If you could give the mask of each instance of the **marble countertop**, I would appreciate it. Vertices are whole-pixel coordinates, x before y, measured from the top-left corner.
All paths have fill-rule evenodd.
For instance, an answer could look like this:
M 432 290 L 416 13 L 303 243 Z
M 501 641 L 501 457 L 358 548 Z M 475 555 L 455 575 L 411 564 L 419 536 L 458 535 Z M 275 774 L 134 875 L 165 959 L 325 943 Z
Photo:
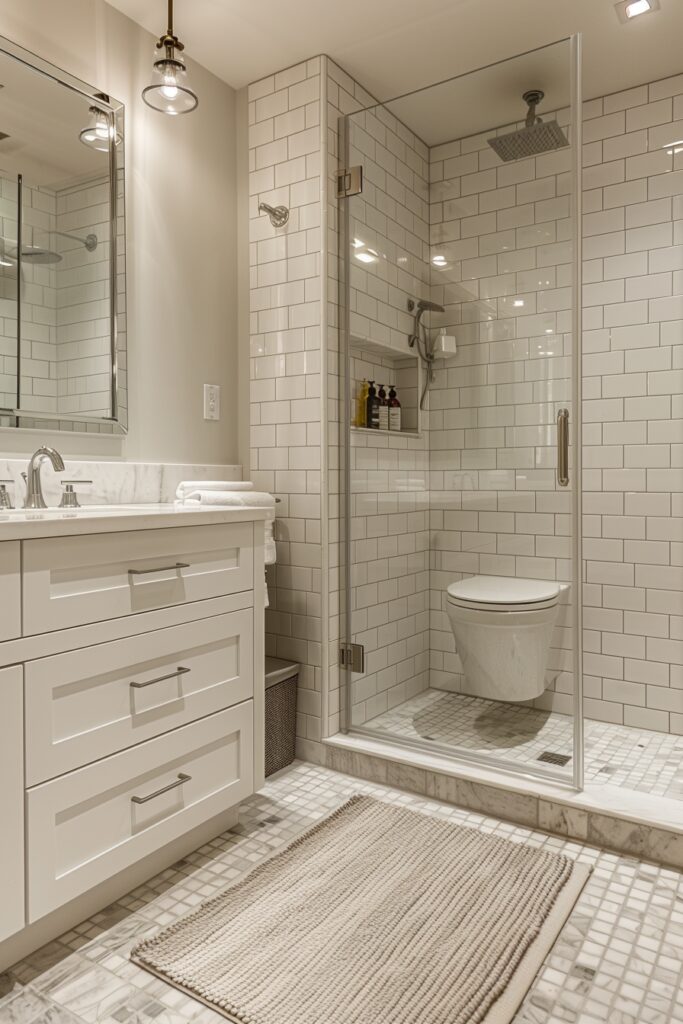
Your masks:
M 86 506 L 76 509 L 51 508 L 44 510 L 0 510 L 0 541 L 28 539 L 47 537 L 120 532 L 135 530 L 266 520 L 267 510 L 261 507 L 246 508 L 148 503 L 144 504 Z

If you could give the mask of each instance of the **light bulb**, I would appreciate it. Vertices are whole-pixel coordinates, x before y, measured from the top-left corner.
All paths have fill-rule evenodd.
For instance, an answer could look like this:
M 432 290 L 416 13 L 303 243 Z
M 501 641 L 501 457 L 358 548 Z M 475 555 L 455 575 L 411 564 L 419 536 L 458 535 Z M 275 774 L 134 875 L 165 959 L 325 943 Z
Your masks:
M 163 75 L 163 84 L 161 88 L 161 92 L 164 97 L 170 100 L 176 99 L 178 92 L 177 79 L 174 71 L 168 68 Z
M 102 139 L 107 139 L 110 135 L 110 128 L 105 115 L 98 115 L 96 121 L 95 129 L 94 129 L 96 137 Z

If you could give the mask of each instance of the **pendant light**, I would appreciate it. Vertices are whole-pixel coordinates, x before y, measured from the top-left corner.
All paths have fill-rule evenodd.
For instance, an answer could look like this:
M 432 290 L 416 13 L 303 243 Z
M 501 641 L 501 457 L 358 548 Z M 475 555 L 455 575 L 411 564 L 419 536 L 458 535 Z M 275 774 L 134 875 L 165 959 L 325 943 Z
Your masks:
M 185 84 L 186 68 L 181 54 L 185 47 L 173 33 L 173 0 L 168 0 L 168 27 L 165 34 L 161 36 L 156 45 L 157 50 L 163 51 L 163 55 L 154 62 L 153 82 L 142 91 L 142 98 L 147 105 L 160 112 L 171 115 L 185 114 L 194 110 L 198 104 L 198 96 Z
M 120 143 L 121 137 L 115 126 L 114 114 L 108 110 L 94 104 L 89 107 L 90 118 L 87 125 L 79 132 L 79 138 L 82 143 L 92 149 L 102 152 L 109 152 L 110 140 L 116 145 Z M 93 99 L 109 104 L 109 96 L 103 93 L 96 93 Z

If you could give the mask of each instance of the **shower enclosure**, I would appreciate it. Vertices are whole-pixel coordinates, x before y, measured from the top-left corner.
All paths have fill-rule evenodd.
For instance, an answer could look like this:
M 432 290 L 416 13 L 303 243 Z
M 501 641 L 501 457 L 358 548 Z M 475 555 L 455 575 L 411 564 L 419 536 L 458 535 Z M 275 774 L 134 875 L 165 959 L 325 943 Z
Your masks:
M 340 203 L 344 448 L 346 642 L 356 661 L 345 671 L 345 730 L 389 742 L 581 787 L 583 780 L 580 569 L 580 253 L 581 141 L 580 40 L 571 38 L 341 118 L 340 147 L 347 170 L 362 167 L 362 189 Z M 473 685 L 475 662 L 465 665 L 449 621 L 448 587 L 475 577 L 496 594 L 531 579 L 533 594 L 554 594 L 557 605 L 539 695 L 524 700 L 509 682 L 509 665 L 501 664 L 499 700 Z M 382 396 L 394 393 L 393 404 L 375 409 L 368 383 Z

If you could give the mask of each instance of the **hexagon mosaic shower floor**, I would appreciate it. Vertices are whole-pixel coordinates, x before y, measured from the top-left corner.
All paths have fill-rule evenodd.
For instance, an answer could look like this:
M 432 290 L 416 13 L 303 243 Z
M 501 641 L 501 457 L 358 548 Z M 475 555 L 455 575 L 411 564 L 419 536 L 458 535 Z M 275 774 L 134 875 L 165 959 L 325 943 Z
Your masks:
M 243 804 L 238 825 L 0 976 L 0 1024 L 225 1024 L 224 1018 L 129 962 L 128 951 L 136 941 L 170 923 L 222 889 L 341 804 L 353 793 L 362 792 L 522 842 L 562 851 L 594 866 L 592 875 L 514 1020 L 519 1024 L 683 1024 L 683 874 L 520 827 L 419 796 L 358 780 L 307 763 L 297 763 L 269 780 L 263 792 Z

